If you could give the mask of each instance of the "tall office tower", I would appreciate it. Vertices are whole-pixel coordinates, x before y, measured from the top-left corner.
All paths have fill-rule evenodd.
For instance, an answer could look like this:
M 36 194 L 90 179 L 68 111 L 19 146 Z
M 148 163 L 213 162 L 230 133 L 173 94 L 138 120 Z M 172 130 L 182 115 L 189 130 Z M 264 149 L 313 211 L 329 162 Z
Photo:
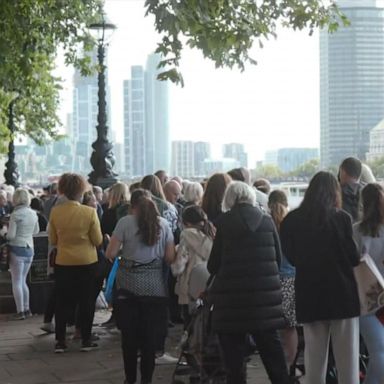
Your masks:
M 162 169 L 168 172 L 170 168 L 170 146 L 168 112 L 168 83 L 159 81 L 155 78 L 159 72 L 156 67 L 160 59 L 158 55 L 149 55 L 145 70 L 140 66 L 131 66 L 131 80 L 125 80 L 123 84 L 124 92 L 124 133 L 125 167 L 126 173 L 128 177 L 136 177 L 151 174 L 160 169 Z
M 379 124 L 370 131 L 370 144 L 369 151 L 367 154 L 367 160 L 369 161 L 373 161 L 382 158 L 384 155 L 384 118 Z
M 363 160 L 369 149 L 369 132 L 384 116 L 384 2 L 380 0 L 340 0 L 336 2 L 350 21 L 350 26 L 346 27 L 341 26 L 336 33 L 330 34 L 326 31 L 320 31 L 320 100 L 321 122 L 321 166 L 326 167 L 332 165 L 338 165 L 343 158 L 353 155 Z
M 317 148 L 282 148 L 277 150 L 277 165 L 280 170 L 286 173 L 291 172 L 297 169 L 297 168 L 311 160 L 318 159 L 319 155 L 319 152 Z
M 195 176 L 194 163 L 194 143 L 191 141 L 172 141 L 172 175 L 181 177 L 186 178 Z
M 224 158 L 232 158 L 238 161 L 241 167 L 248 167 L 248 157 L 245 151 L 244 150 L 244 145 L 239 143 L 230 143 L 228 144 L 224 144 L 223 149 L 223 154 Z
M 145 107 L 145 74 L 142 66 L 131 66 L 131 80 L 124 82 L 124 138 L 125 160 L 125 171 L 128 177 L 136 177 L 146 175 L 146 136 Z
M 211 154 L 210 143 L 206 142 L 195 142 L 194 145 L 194 175 L 197 176 L 206 176 L 205 171 L 206 173 L 206 169 L 204 161 L 210 158 Z
M 146 120 L 146 173 L 153 173 L 160 169 L 169 171 L 170 165 L 170 149 L 171 151 L 169 128 L 168 93 L 168 82 L 157 80 L 157 74 L 162 71 L 156 68 L 161 59 L 159 54 L 152 54 L 147 57 L 145 80 Z
M 90 76 L 85 77 L 81 75 L 80 71 L 76 69 L 73 78 L 73 114 L 72 119 L 73 143 L 75 150 L 75 156 L 74 167 L 76 171 L 86 174 L 91 170 L 90 158 L 93 150 L 92 143 L 96 140 L 97 134 L 96 128 L 97 124 L 98 106 L 98 78 L 97 73 Z M 111 131 L 110 118 L 111 120 L 110 105 L 110 92 L 108 86 L 108 76 L 106 72 L 107 114 L 107 124 L 109 128 L 108 137 Z M 92 63 L 97 63 L 96 50 L 92 55 Z
M 92 143 L 96 138 L 97 112 L 97 76 L 95 75 L 87 77 L 83 77 L 77 69 L 74 75 L 73 104 L 73 142 L 75 150 L 75 158 L 74 169 L 79 172 L 85 173 L 91 170 L 91 166 L 89 161 L 92 151 Z
M 115 142 L 114 145 L 114 153 L 116 161 L 115 164 L 114 168 L 116 172 L 120 175 L 126 175 L 125 168 L 124 148 L 124 144 L 119 142 Z
M 264 161 L 264 165 L 273 165 L 277 166 L 278 164 L 278 150 L 269 150 L 265 152 Z

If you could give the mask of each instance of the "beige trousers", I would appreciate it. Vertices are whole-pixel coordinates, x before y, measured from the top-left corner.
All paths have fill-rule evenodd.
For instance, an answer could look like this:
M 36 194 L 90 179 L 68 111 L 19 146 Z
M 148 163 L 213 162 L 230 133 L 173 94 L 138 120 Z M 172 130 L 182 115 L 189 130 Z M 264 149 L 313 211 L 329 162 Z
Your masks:
M 338 384 L 359 384 L 359 317 L 346 319 L 325 321 L 320 321 L 304 324 L 304 338 L 305 342 L 304 361 L 306 371 L 304 384 L 325 384 L 328 359 L 329 343 L 331 339 L 338 376 Z

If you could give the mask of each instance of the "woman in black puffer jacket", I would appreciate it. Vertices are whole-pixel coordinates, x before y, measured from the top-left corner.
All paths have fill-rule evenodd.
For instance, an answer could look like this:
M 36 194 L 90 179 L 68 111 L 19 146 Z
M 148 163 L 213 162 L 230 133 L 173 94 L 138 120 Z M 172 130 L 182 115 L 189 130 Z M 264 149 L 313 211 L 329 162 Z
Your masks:
M 277 330 L 285 326 L 282 308 L 282 299 L 279 275 L 279 265 L 281 257 L 280 245 L 276 229 L 271 218 L 255 206 L 256 198 L 254 190 L 244 182 L 232 182 L 227 188 L 223 203 L 224 210 L 230 210 L 222 216 L 217 224 L 217 232 L 208 264 L 208 271 L 216 277 L 208 294 L 213 305 L 212 327 L 218 333 L 227 372 L 227 384 L 246 384 L 245 360 L 246 348 L 246 334 L 252 334 L 270 380 L 274 384 L 290 383 L 284 356 Z

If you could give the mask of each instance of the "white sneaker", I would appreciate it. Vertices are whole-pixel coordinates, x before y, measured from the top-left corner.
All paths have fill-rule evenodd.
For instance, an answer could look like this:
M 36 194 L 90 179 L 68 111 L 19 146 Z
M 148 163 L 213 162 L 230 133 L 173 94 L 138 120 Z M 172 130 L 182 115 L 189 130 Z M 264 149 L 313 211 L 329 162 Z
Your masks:
M 47 333 L 53 333 L 55 332 L 55 328 L 53 324 L 51 323 L 45 323 L 39 328 L 42 330 L 46 332 Z
M 178 360 L 178 359 L 166 353 L 164 353 L 164 354 L 158 357 L 156 357 L 155 362 L 156 365 L 169 365 L 176 364 Z

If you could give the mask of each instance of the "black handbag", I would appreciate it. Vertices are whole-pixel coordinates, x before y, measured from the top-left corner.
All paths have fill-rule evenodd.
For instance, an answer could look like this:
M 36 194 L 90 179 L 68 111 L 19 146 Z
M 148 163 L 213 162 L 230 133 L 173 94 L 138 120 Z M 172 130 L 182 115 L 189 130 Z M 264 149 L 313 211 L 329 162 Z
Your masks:
M 165 275 L 164 265 L 164 261 L 160 259 L 155 259 L 148 263 L 140 263 L 122 258 L 121 257 L 116 277 L 116 285 L 117 289 L 127 291 L 136 296 L 159 297 L 167 297 L 168 293 Z

